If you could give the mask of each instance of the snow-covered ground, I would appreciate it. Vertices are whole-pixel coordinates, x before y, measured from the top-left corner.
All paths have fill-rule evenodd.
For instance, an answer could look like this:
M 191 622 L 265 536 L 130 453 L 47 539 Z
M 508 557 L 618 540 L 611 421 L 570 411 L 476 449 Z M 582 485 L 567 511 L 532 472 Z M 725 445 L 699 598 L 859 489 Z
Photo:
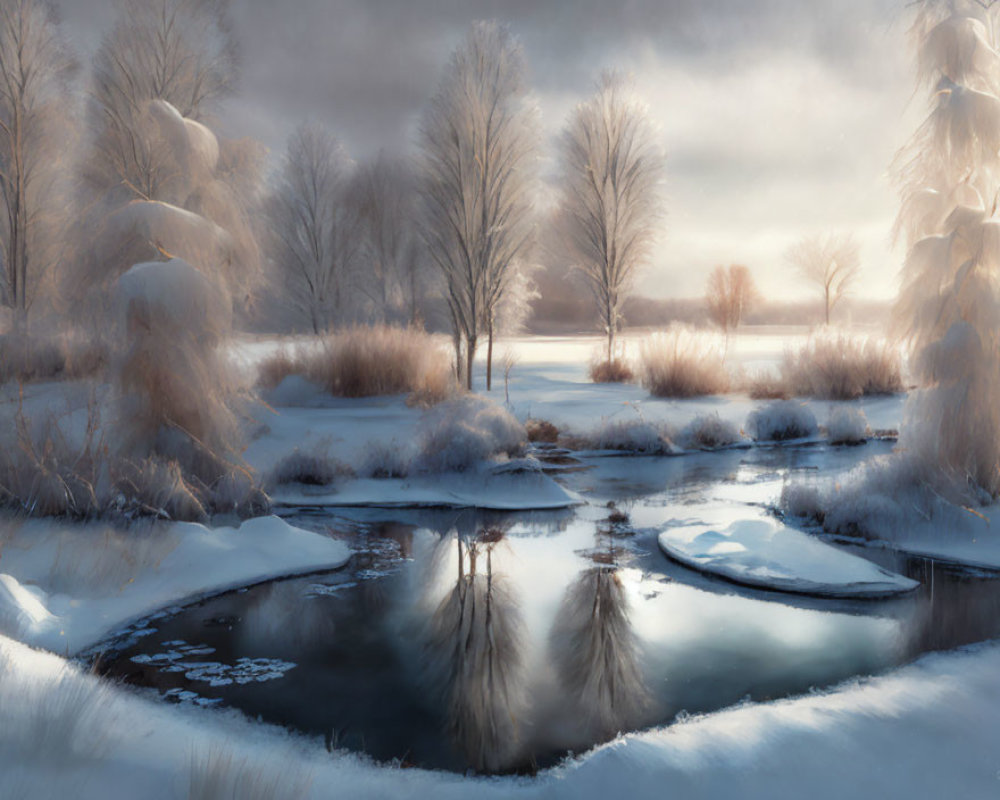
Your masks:
M 185 798 L 213 763 L 223 792 L 240 778 L 259 790 L 274 787 L 274 793 L 253 794 L 242 783 L 239 797 L 532 798 L 682 797 L 689 798 L 859 797 L 918 798 L 997 796 L 1000 736 L 1000 645 L 988 644 L 946 654 L 930 655 L 887 676 L 848 682 L 828 691 L 773 703 L 748 704 L 620 738 L 533 778 L 466 778 L 455 774 L 381 767 L 340 751 L 328 755 L 321 745 L 248 720 L 238 714 L 172 706 L 111 688 L 69 667 L 60 658 L 0 637 L 0 658 L 5 664 L 0 696 L 4 724 L 0 729 L 0 796 L 7 798 Z
M 237 528 L 213 528 L 191 523 L 158 523 L 123 531 L 96 522 L 86 525 L 45 521 L 4 522 L 0 582 L 0 633 L 60 653 L 75 654 L 130 622 L 169 606 L 274 577 L 336 568 L 346 563 L 351 553 L 346 543 L 294 527 L 274 516 L 248 520 Z

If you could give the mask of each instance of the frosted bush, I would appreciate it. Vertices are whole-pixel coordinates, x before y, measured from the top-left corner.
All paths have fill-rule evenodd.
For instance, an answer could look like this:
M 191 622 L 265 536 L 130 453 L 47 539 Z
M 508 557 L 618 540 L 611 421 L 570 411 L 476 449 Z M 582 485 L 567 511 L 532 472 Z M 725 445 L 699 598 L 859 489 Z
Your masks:
M 651 336 L 641 343 L 639 372 L 643 386 L 653 395 L 659 397 L 689 397 L 722 394 L 729 390 L 730 380 L 724 361 L 724 340 L 717 335 L 698 332 L 685 326 L 675 325 L 662 332 Z
M 827 437 L 831 444 L 857 444 L 866 441 L 869 431 L 867 420 L 864 413 L 861 409 L 841 406 L 833 410 L 826 424 Z
M 790 516 L 810 520 L 822 521 L 824 515 L 823 508 L 823 501 L 819 489 L 815 485 L 797 482 L 787 484 L 783 487 L 779 505 L 784 512 Z
M 757 441 L 784 441 L 814 436 L 818 431 L 817 423 L 814 415 L 804 404 L 793 401 L 777 401 L 766 406 L 754 410 L 747 418 L 746 429 L 751 438 Z
M 787 352 L 782 363 L 782 381 L 793 396 L 836 400 L 848 400 L 865 396 L 891 394 L 903 391 L 902 368 L 898 349 L 883 341 L 870 338 L 862 339 L 841 334 L 826 334 L 816 335 L 796 353 Z
M 375 478 L 403 478 L 407 476 L 411 468 L 411 455 L 406 448 L 394 441 L 389 443 L 381 442 L 372 442 L 367 445 L 358 472 L 363 476 Z
M 667 428 L 661 425 L 639 419 L 625 421 L 605 421 L 589 435 L 573 438 L 572 444 L 577 449 L 610 450 L 646 455 L 669 455 L 679 452 Z
M 684 428 L 679 437 L 679 441 L 685 448 L 710 450 L 728 446 L 738 443 L 742 438 L 736 426 L 720 417 L 717 413 L 698 416 Z
M 293 483 L 317 486 L 327 486 L 334 483 L 336 479 L 352 474 L 350 468 L 332 458 L 319 447 L 311 452 L 297 449 L 280 459 L 269 474 L 267 483 L 272 486 Z
M 463 471 L 499 455 L 514 456 L 524 453 L 527 437 L 524 427 L 507 410 L 484 398 L 474 395 L 468 395 L 456 400 L 444 403 L 427 412 L 421 423 L 420 443 L 414 466 L 417 470 L 432 472 Z

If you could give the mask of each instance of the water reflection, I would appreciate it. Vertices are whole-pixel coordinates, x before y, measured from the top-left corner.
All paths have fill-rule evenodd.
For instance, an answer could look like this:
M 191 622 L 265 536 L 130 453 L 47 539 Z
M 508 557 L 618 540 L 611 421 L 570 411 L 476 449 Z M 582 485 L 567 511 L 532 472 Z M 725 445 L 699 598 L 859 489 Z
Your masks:
M 520 724 L 526 704 L 522 644 L 522 622 L 516 598 L 509 583 L 501 572 L 493 570 L 495 552 L 505 539 L 502 528 L 486 528 L 470 538 L 453 534 L 442 541 L 435 554 L 436 563 L 443 566 L 452 553 L 457 566 L 454 584 L 432 613 L 425 644 L 427 674 L 443 702 L 449 738 L 463 752 L 466 763 L 478 771 L 496 772 L 515 766 L 522 748 Z
M 590 555 L 595 565 L 582 571 L 566 590 L 550 635 L 550 646 L 554 665 L 563 690 L 568 693 L 585 718 L 581 720 L 583 736 L 592 741 L 606 740 L 621 731 L 636 727 L 642 718 L 649 715 L 651 700 L 640 665 L 640 644 L 631 623 L 629 601 L 621 578 L 616 549 L 612 537 L 602 536 L 606 541 L 605 547 Z

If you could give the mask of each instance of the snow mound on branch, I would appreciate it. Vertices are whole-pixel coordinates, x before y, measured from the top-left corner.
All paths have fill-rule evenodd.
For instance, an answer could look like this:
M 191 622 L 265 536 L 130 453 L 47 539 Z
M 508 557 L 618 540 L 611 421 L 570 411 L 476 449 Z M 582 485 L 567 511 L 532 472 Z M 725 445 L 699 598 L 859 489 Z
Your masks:
M 0 574 L 0 631 L 13 638 L 20 639 L 29 636 L 49 626 L 55 618 L 38 598 L 19 583 L 17 579 L 8 574 Z
M 173 330 L 203 333 L 207 330 L 216 331 L 228 330 L 231 312 L 223 292 L 200 271 L 182 259 L 174 258 L 164 262 L 156 261 L 136 264 L 120 277 L 116 286 L 116 295 L 121 307 L 132 320 L 140 319 L 147 328 L 163 321 L 169 321 Z
M 762 516 L 757 518 L 740 519 L 724 526 L 700 522 L 676 525 L 660 533 L 658 540 L 661 549 L 671 558 L 689 567 L 745 585 L 796 593 L 835 597 L 883 597 L 910 591 L 918 586 L 917 582 L 883 569 L 873 563 L 823 543 L 800 531 L 790 528 L 775 520 Z
M 97 250 L 113 263 L 109 267 L 112 274 L 118 275 L 134 264 L 159 258 L 166 252 L 183 260 L 210 268 L 232 261 L 237 253 L 234 241 L 228 232 L 205 217 L 164 202 L 139 200 L 131 202 L 109 215 L 104 224 Z
M 795 401 L 777 401 L 761 408 L 756 409 L 748 416 L 746 424 L 747 433 L 756 441 L 785 441 L 808 438 L 816 435 L 818 431 L 817 422 L 813 414 L 806 405 Z
M 218 140 L 214 133 L 201 123 L 184 117 L 169 103 L 160 98 L 149 103 L 149 113 L 156 122 L 165 144 L 171 149 L 174 160 L 182 169 L 178 172 L 188 177 L 188 189 L 195 188 L 200 184 L 211 180 L 218 166 L 220 151 Z

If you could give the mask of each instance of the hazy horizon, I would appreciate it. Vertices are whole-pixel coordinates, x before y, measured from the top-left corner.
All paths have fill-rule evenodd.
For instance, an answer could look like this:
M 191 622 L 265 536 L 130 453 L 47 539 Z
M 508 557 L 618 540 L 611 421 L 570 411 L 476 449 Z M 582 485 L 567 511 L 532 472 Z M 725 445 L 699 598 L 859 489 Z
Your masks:
M 601 68 L 618 67 L 631 72 L 651 108 L 667 154 L 667 212 L 663 234 L 650 266 L 639 280 L 635 293 L 653 297 L 690 297 L 701 295 L 709 270 L 718 263 L 747 263 L 766 296 L 803 299 L 815 293 L 784 261 L 784 251 L 801 235 L 829 230 L 855 233 L 861 245 L 862 271 L 858 291 L 866 297 L 894 296 L 901 253 L 890 248 L 889 233 L 899 201 L 885 174 L 893 155 L 914 128 L 921 104 L 912 102 L 913 71 L 906 39 L 907 6 L 901 1 L 795 3 L 788 0 L 654 2 L 635 0 L 616 10 L 594 3 L 427 0 L 381 2 L 292 0 L 279 8 L 264 0 L 233 0 L 232 14 L 244 62 L 238 95 L 226 102 L 218 123 L 225 135 L 259 138 L 271 151 L 272 164 L 282 153 L 286 137 L 299 122 L 312 119 L 328 126 L 357 160 L 382 149 L 413 153 L 416 122 L 451 52 L 472 20 L 493 17 L 509 25 L 524 45 L 546 137 L 544 172 L 554 170 L 553 144 L 571 108 L 588 95 Z M 114 0 L 61 0 L 65 29 L 85 64 L 113 18 Z

